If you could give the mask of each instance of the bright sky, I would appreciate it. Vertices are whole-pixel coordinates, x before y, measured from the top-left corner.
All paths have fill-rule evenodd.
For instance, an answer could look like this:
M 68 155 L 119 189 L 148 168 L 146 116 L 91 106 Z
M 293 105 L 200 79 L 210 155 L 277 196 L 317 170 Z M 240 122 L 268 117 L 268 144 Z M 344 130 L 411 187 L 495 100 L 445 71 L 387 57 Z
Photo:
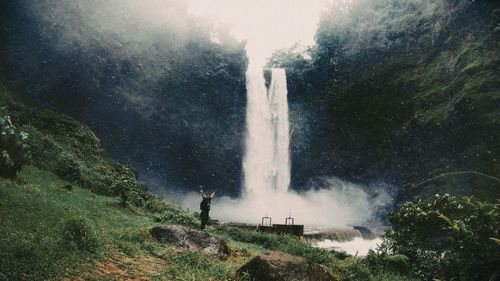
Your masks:
M 189 11 L 193 14 L 199 16 L 206 16 L 221 22 L 230 24 L 232 27 L 232 34 L 241 40 L 247 40 L 247 51 L 252 65 L 263 65 L 266 59 L 272 54 L 273 50 L 286 47 L 289 47 L 298 42 L 305 45 L 309 45 L 313 43 L 315 33 L 321 10 L 326 6 L 327 0 L 191 0 Z

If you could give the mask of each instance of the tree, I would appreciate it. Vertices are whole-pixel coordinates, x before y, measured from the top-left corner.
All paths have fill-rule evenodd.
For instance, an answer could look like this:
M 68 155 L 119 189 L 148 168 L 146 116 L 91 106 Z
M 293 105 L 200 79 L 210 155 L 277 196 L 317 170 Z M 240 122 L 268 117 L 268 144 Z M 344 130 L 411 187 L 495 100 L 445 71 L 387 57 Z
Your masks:
M 397 212 L 388 217 L 393 228 L 386 234 L 383 247 L 394 253 L 402 254 L 410 258 L 414 274 L 425 280 L 436 278 L 443 280 L 496 280 L 494 276 L 499 276 L 498 264 L 500 260 L 500 242 L 499 238 L 500 220 L 499 204 L 483 202 L 473 197 L 456 198 L 447 194 L 443 195 L 436 195 L 430 200 L 407 203 Z

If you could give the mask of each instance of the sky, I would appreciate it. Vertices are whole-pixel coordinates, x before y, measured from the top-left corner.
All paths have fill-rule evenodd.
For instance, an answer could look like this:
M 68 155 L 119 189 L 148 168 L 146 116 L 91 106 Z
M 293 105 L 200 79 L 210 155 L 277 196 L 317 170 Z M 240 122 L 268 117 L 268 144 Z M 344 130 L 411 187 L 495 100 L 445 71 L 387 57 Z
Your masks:
M 232 34 L 240 40 L 247 40 L 247 51 L 252 65 L 263 65 L 274 50 L 291 46 L 297 43 L 305 45 L 312 45 L 321 10 L 327 5 L 327 0 L 190 0 L 189 12 L 193 15 L 207 17 L 232 26 Z

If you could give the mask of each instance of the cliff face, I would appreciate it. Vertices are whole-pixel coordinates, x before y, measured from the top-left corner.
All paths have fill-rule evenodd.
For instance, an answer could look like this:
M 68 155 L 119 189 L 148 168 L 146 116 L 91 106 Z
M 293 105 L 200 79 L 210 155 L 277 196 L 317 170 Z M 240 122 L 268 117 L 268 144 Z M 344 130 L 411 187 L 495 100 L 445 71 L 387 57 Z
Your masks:
M 287 67 L 292 117 L 292 124 L 295 128 L 292 172 L 294 187 L 299 188 L 306 186 L 309 179 L 319 175 L 335 175 L 360 181 L 384 180 L 403 186 L 409 183 L 417 183 L 432 176 L 447 172 L 468 170 L 479 171 L 496 177 L 500 176 L 499 116 L 500 100 L 500 48 L 499 5 L 493 1 L 407 1 L 357 1 L 351 11 L 333 7 L 323 15 L 316 37 L 316 46 L 306 52 L 293 49 L 276 52 L 269 65 Z M 471 174 L 461 174 L 442 178 L 425 185 L 425 192 L 452 190 L 461 193 L 492 194 L 499 183 L 489 178 Z M 408 191 L 403 197 L 410 198 L 422 191 Z
M 90 1 L 83 3 L 61 0 L 57 1 L 4 1 L 0 4 L 2 27 L 0 31 L 0 81 L 38 105 L 68 114 L 89 125 L 101 140 L 104 147 L 114 158 L 133 166 L 140 172 L 142 179 L 149 182 L 153 190 L 163 192 L 166 185 L 170 188 L 195 188 L 199 183 L 216 188 L 227 194 L 238 194 L 240 185 L 245 109 L 245 73 L 247 61 L 244 44 L 229 36 L 226 30 L 208 21 L 190 16 L 184 1 L 164 1 L 154 11 L 134 1 Z

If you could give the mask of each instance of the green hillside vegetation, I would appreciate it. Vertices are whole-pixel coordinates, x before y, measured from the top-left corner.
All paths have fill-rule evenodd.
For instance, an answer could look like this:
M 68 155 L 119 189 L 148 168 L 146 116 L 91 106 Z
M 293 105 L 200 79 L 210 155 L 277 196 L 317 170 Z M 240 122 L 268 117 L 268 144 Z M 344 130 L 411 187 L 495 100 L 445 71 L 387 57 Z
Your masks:
M 65 113 L 89 126 L 100 139 L 108 155 L 132 166 L 150 179 L 159 180 L 165 186 L 187 189 L 202 182 L 209 186 L 217 185 L 221 192 L 238 195 L 245 116 L 245 72 L 248 61 L 245 50 L 245 42 L 240 42 L 229 34 L 229 29 L 210 20 L 197 17 L 188 12 L 188 1 L 166 0 L 160 3 L 169 12 L 160 19 L 150 16 L 145 9 L 136 9 L 134 2 L 112 1 L 82 2 L 78 4 L 67 0 L 41 0 L 36 2 L 28 1 L 0 2 L 0 82 L 31 102 L 58 112 Z M 35 127 L 43 133 L 53 129 L 68 130 L 68 119 L 45 112 L 38 112 L 46 127 Z M 100 182 L 85 172 L 67 176 L 80 177 L 85 183 L 101 189 L 112 187 L 96 187 Z M 86 130 L 75 126 L 76 131 L 89 141 L 89 145 L 95 144 L 94 137 Z M 68 173 L 96 168 L 83 166 L 78 163 L 70 163 Z M 71 147 L 61 135 L 52 136 L 54 141 Z M 89 154 L 84 149 L 81 156 L 90 157 L 97 153 Z M 162 21 L 162 28 L 156 28 L 156 20 Z M 34 123 L 38 116 L 28 116 Z M 57 163 L 47 163 L 53 169 Z M 58 118 L 57 125 L 50 121 Z
M 292 48 L 276 52 L 268 65 L 285 67 L 287 71 L 292 123 L 299 123 L 306 117 L 310 127 L 295 127 L 296 160 L 293 173 L 297 181 L 306 181 L 311 175 L 330 174 L 362 181 L 385 180 L 408 186 L 440 174 L 459 171 L 477 171 L 500 178 L 499 116 L 500 31 L 500 7 L 496 1 L 460 1 L 452 0 L 430 1 L 410 0 L 402 1 L 384 0 L 374 1 L 358 0 L 351 8 L 344 10 L 334 4 L 322 16 L 316 36 L 316 44 L 309 49 Z M 471 173 L 446 177 L 427 183 L 419 189 L 405 192 L 402 201 L 431 197 L 434 193 L 450 191 L 462 195 L 473 195 L 486 199 L 497 198 L 499 182 Z M 324 139 L 332 140 L 325 145 Z
M 221 259 L 198 253 L 177 250 L 167 245 L 156 243 L 147 230 L 157 224 L 157 214 L 131 205 L 124 209 L 119 198 L 98 195 L 76 185 L 69 190 L 66 186 L 70 183 L 49 172 L 43 171 L 31 165 L 22 169 L 15 181 L 0 180 L 0 213 L 2 220 L 0 227 L 1 238 L 0 243 L 0 280 L 64 280 L 64 278 L 82 278 L 86 280 L 115 280 L 117 273 L 124 278 L 152 278 L 152 280 L 229 280 L 233 278 L 237 268 L 257 254 L 275 250 L 305 257 L 310 260 L 327 265 L 340 280 L 370 280 L 371 276 L 375 275 L 373 280 L 412 280 L 389 272 L 373 273 L 362 259 L 312 248 L 298 238 L 259 233 L 227 227 L 211 228 L 210 232 L 221 237 L 229 243 L 231 254 Z M 178 223 L 178 216 L 194 218 L 183 211 L 162 223 Z M 179 208 L 164 201 L 165 206 L 174 209 Z

